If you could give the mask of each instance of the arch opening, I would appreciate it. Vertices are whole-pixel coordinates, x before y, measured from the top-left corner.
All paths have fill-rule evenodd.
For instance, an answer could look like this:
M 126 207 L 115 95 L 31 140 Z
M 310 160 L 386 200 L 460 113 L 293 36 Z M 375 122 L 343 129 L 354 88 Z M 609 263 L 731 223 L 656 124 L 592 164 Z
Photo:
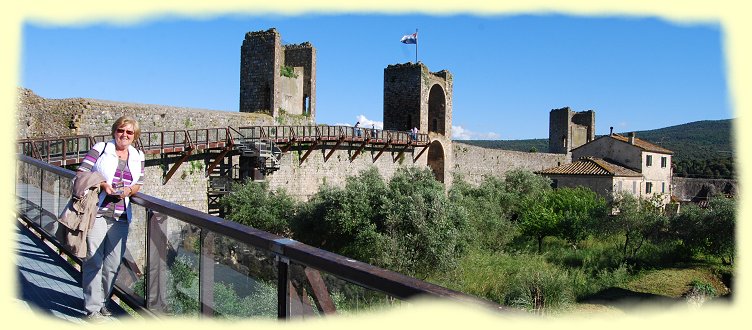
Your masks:
M 427 158 L 427 164 L 432 171 L 437 181 L 444 183 L 445 163 L 444 149 L 442 145 L 439 141 L 433 141 L 429 146 Z
M 440 85 L 436 84 L 431 87 L 429 94 L 428 107 L 428 131 L 438 133 L 443 135 L 446 134 L 445 120 L 446 116 L 446 99 L 444 90 Z

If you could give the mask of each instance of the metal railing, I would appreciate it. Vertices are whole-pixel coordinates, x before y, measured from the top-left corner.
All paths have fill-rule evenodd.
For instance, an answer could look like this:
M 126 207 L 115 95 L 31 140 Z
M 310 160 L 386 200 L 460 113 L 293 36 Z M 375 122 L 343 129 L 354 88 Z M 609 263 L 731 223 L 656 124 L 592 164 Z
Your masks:
M 139 193 L 132 197 L 133 216 L 128 240 L 126 256 L 116 283 L 116 294 L 133 308 L 146 314 L 167 315 L 188 315 L 227 318 L 301 318 L 336 313 L 350 313 L 404 304 L 403 300 L 423 295 L 473 303 L 498 310 L 503 307 L 490 302 L 313 247 L 147 195 Z M 15 191 L 18 201 L 18 216 L 59 247 L 55 237 L 58 217 L 69 199 L 74 172 L 24 155 L 18 155 Z M 81 264 L 79 260 L 63 249 L 70 259 Z

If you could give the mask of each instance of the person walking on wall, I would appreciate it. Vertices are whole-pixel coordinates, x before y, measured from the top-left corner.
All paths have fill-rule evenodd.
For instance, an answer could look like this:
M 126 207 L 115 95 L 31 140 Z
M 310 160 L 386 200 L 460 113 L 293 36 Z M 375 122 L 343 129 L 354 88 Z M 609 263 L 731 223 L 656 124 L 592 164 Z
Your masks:
M 359 121 L 355 124 L 354 128 L 356 135 L 356 136 L 360 138 L 362 135 L 362 131 L 360 127 L 358 126 L 360 125 Z
M 410 132 L 411 139 L 414 141 L 417 141 L 418 130 L 417 127 L 413 127 Z
M 371 135 L 372 139 L 377 139 L 378 134 L 375 128 L 375 126 L 376 125 L 372 124 Z
M 96 143 L 88 153 L 77 171 L 99 172 L 106 181 L 101 181 L 97 215 L 86 239 L 87 255 L 83 260 L 82 269 L 82 285 L 84 297 L 84 308 L 89 319 L 96 319 L 112 315 L 107 306 L 126 247 L 127 238 L 132 215 L 130 197 L 138 192 L 144 183 L 144 171 L 145 159 L 143 154 L 131 145 L 141 133 L 137 120 L 127 116 L 122 116 L 115 121 L 111 127 L 112 141 Z

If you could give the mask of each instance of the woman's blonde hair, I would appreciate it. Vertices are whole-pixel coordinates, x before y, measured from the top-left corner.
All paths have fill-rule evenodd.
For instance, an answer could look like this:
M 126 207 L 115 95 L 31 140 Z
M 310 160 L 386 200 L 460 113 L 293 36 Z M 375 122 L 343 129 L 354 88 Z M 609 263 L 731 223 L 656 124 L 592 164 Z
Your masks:
M 121 116 L 114 122 L 112 126 L 111 133 L 114 137 L 116 130 L 121 127 L 128 124 L 132 125 L 134 133 L 133 140 L 136 141 L 140 136 L 141 130 L 137 120 L 129 116 Z

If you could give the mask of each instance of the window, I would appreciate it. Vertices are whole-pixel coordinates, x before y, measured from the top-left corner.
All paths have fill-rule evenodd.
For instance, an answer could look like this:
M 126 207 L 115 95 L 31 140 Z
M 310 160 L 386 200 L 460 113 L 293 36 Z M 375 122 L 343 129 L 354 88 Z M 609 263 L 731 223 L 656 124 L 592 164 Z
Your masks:
M 552 179 L 551 183 L 551 187 L 555 189 L 556 188 L 558 188 L 558 180 L 556 179 Z
M 663 168 L 667 167 L 667 157 L 661 157 L 661 168 Z
M 652 192 L 652 183 L 650 182 L 646 182 L 646 193 L 648 193 L 648 194 Z
M 618 184 L 618 191 L 623 191 L 623 181 L 619 181 Z
M 646 158 L 646 166 L 652 166 L 652 155 L 647 155 Z
M 635 181 L 633 181 L 632 193 L 635 194 L 637 194 L 637 182 Z
M 661 192 L 663 193 L 667 192 L 665 190 L 665 182 L 661 182 Z

